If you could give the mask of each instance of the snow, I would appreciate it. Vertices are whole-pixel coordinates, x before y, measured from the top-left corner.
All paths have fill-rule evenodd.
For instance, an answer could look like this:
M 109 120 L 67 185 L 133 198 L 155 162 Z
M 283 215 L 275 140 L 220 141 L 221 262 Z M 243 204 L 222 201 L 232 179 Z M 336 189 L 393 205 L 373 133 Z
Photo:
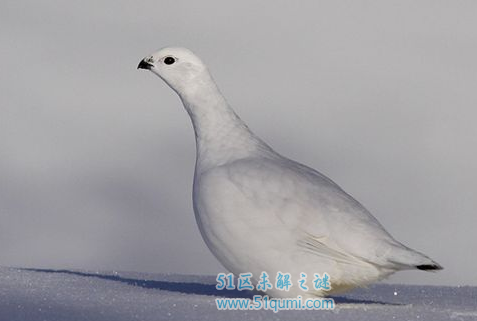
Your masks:
M 450 287 L 378 284 L 334 297 L 337 305 L 334 311 L 283 311 L 276 313 L 272 311 L 218 311 L 215 304 L 215 297 L 252 297 L 251 292 L 227 291 L 219 291 L 215 289 L 215 276 L 172 275 L 166 274 L 149 274 L 129 272 L 90 272 L 86 271 L 29 269 L 0 267 L 0 321 L 61 320 L 86 320 L 111 321 L 134 320 L 266 320 L 414 320 L 477 320 L 477 287 L 462 286 L 458 287 Z

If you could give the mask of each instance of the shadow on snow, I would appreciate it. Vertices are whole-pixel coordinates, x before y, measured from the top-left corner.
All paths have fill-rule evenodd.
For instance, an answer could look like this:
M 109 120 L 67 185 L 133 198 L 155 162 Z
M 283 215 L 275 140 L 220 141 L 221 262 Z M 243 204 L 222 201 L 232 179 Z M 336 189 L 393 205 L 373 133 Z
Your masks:
M 188 294 L 203 295 L 232 298 L 248 298 L 252 299 L 254 295 L 259 294 L 259 292 L 231 290 L 217 290 L 214 284 L 187 282 L 157 281 L 158 280 L 147 280 L 127 278 L 116 275 L 111 275 L 95 273 L 91 273 L 60 269 L 61 270 L 50 269 L 20 268 L 20 270 L 45 273 L 66 274 L 84 277 L 89 277 L 124 283 L 128 285 L 140 287 L 147 289 L 153 289 Z M 330 296 L 334 299 L 335 303 L 360 304 L 400 305 L 401 304 L 389 303 L 380 301 L 360 300 L 343 297 L 338 297 Z

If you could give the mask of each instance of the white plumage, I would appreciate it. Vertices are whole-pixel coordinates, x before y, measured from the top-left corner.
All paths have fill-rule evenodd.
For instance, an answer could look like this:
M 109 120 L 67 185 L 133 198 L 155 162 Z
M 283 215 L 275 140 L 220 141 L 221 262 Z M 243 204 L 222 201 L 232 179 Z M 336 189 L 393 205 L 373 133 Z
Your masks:
M 366 209 L 331 180 L 315 170 L 280 155 L 250 131 L 227 103 L 201 60 L 186 48 L 164 48 L 141 61 L 138 68 L 148 69 L 163 79 L 180 97 L 191 118 L 195 132 L 197 153 L 193 190 L 193 205 L 198 226 L 209 249 L 226 268 L 235 274 L 251 272 L 256 284 L 262 271 L 267 272 L 273 284 L 278 271 L 291 273 L 293 285 L 288 293 L 272 288 L 266 292 L 276 297 L 291 297 L 313 295 L 321 296 L 346 290 L 384 278 L 399 270 L 409 269 L 438 270 L 441 266 L 426 256 L 403 245 L 394 239 Z M 329 273 L 332 290 L 328 292 L 318 291 L 303 292 L 296 284 L 302 272 L 308 275 L 307 284 L 311 290 L 314 273 Z

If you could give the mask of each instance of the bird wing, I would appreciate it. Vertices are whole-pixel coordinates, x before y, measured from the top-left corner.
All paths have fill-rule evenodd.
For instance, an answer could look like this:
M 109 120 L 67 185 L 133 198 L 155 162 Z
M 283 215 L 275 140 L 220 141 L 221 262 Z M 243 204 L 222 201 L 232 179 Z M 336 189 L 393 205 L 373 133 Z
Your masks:
M 223 171 L 227 180 L 233 184 L 242 197 L 240 206 L 247 209 L 247 213 L 242 214 L 251 221 L 250 226 L 260 224 L 262 231 L 267 228 L 281 231 L 286 230 L 295 231 L 289 235 L 296 236 L 296 246 L 320 256 L 325 257 L 348 264 L 361 264 L 365 262 L 382 265 L 388 264 L 385 257 L 390 248 L 390 244 L 397 243 L 373 216 L 357 201 L 345 192 L 335 183 L 320 173 L 306 166 L 284 158 L 248 158 L 235 161 L 222 166 L 219 170 Z M 234 207 L 238 207 L 238 203 L 234 203 Z M 259 221 L 263 223 L 254 223 Z

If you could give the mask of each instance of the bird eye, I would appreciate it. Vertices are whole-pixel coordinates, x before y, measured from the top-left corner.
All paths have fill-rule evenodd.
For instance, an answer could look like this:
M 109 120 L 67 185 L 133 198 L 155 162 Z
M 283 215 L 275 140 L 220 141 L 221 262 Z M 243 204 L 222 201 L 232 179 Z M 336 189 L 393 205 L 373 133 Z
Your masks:
M 176 59 L 175 61 L 175 58 L 168 56 L 170 57 L 166 57 L 164 58 L 164 62 L 166 65 L 170 65 L 174 63 L 175 63 Z

